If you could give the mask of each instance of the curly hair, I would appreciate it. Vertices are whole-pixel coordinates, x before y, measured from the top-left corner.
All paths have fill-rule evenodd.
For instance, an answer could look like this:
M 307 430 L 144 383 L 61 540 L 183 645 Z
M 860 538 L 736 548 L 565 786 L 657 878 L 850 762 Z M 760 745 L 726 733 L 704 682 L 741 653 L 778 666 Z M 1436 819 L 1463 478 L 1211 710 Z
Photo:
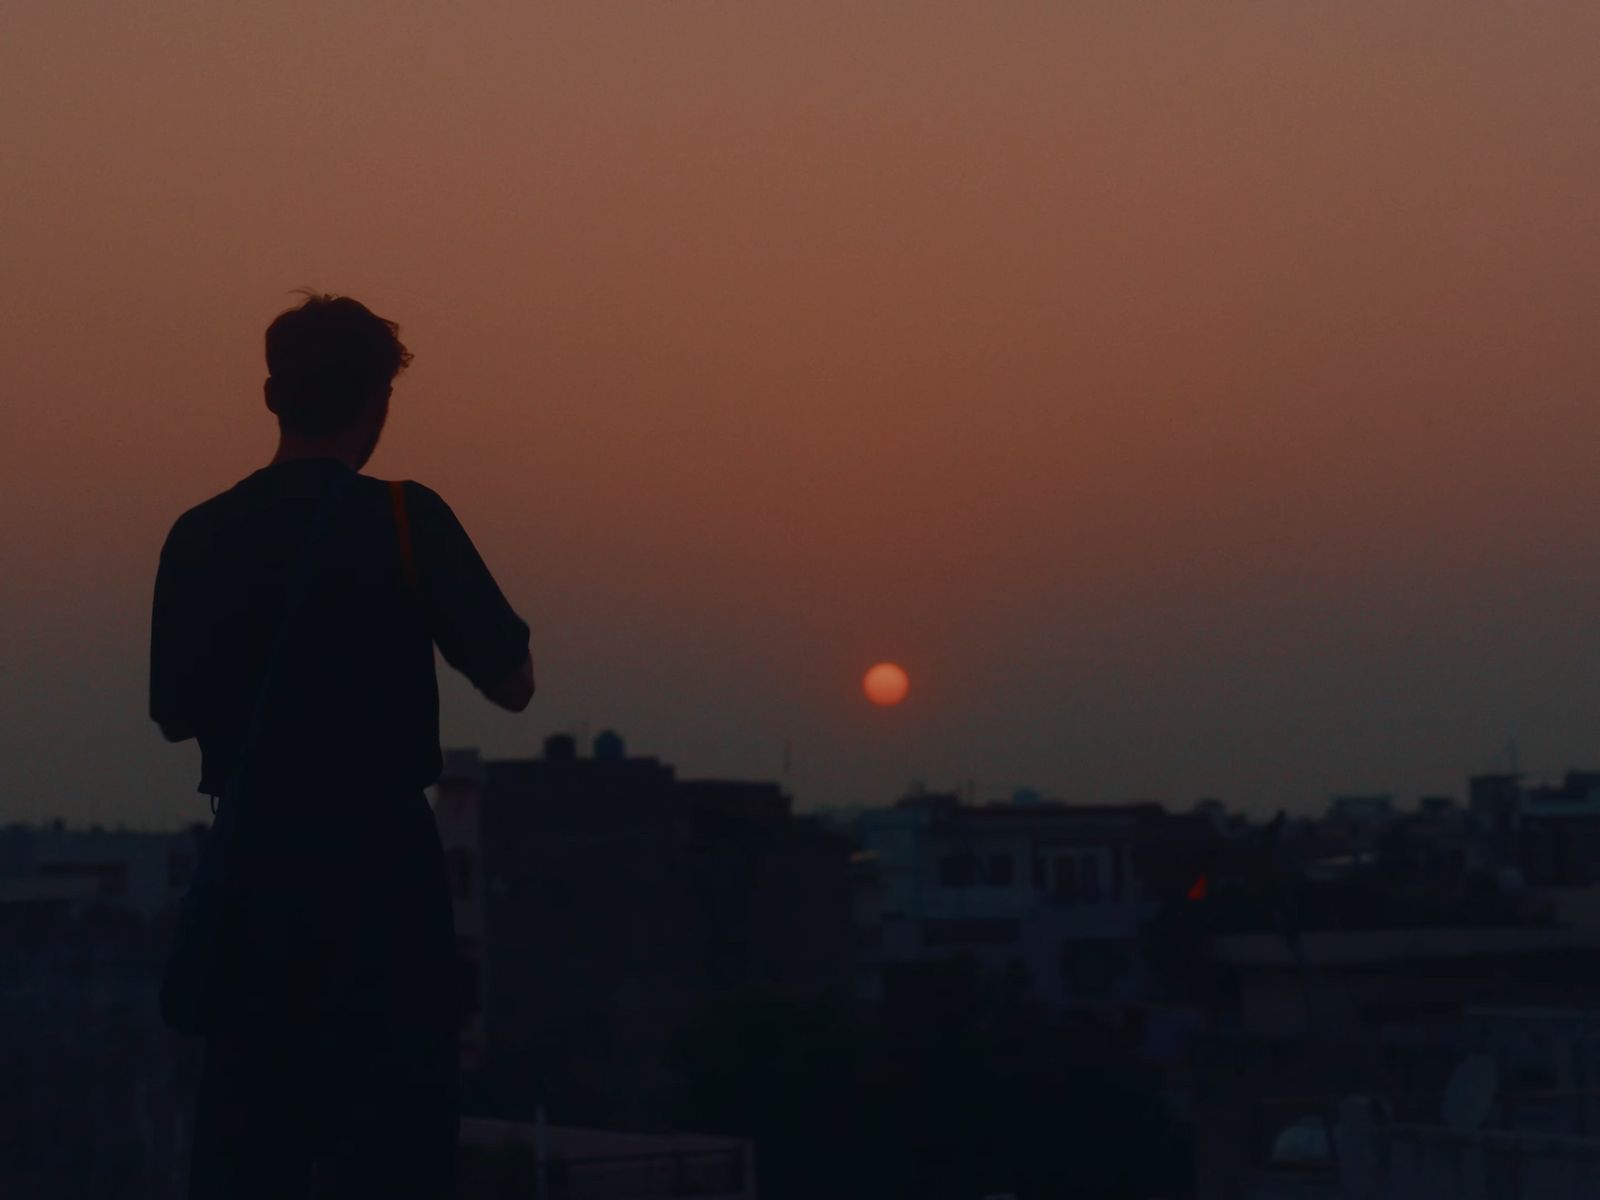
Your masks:
M 266 357 L 275 410 L 284 429 L 310 437 L 338 432 L 352 425 L 373 399 L 384 393 L 397 375 L 410 363 L 412 355 L 399 339 L 397 323 L 379 317 L 354 299 L 303 289 L 304 303 L 277 316 L 267 328 L 265 340 Z

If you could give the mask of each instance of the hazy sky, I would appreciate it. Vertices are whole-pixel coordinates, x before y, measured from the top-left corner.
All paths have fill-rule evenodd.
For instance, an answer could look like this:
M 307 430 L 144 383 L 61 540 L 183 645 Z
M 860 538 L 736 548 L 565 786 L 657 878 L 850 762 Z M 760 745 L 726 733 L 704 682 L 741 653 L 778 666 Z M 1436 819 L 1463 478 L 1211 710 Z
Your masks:
M 526 715 L 499 714 L 457 682 L 444 688 L 446 742 L 532 755 L 549 731 L 610 726 L 687 774 L 775 778 L 789 739 L 799 803 L 889 802 L 913 776 L 997 796 L 1023 784 L 1080 800 L 1221 798 L 1252 809 L 1313 808 L 1336 790 L 1456 791 L 1517 737 L 1526 767 L 1600 766 L 1600 408 L 1600 5 L 1583 2 L 855 4 L 132 4 L 11 1 L 0 15 L 0 427 L 4 437 L 0 697 L 5 815 L 166 823 L 201 814 L 195 748 L 163 745 L 145 713 L 149 602 L 158 548 L 175 515 L 265 463 L 276 432 L 260 398 L 263 327 L 301 285 L 351 293 L 398 322 L 415 355 L 370 473 L 426 481 L 450 500 L 533 631 L 541 693 Z M 858 680 L 881 657 L 908 668 L 912 697 L 895 711 L 870 708 Z

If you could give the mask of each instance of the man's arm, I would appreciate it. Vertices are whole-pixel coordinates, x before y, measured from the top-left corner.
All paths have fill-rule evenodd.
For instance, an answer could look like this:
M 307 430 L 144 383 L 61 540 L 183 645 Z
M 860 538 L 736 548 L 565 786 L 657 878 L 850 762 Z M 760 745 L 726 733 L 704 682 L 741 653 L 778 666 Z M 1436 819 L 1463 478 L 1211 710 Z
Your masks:
M 521 712 L 526 709 L 535 691 L 531 651 L 519 667 L 493 685 L 482 689 L 485 696 L 498 706 L 513 712 Z
M 200 615 L 194 608 L 194 582 L 187 564 L 180 530 L 181 520 L 168 537 L 160 555 L 152 607 L 149 685 L 149 713 L 168 742 L 179 742 L 195 736 L 191 712 L 192 683 L 198 649 Z
M 447 504 L 434 491 L 409 481 L 405 488 L 419 541 L 416 557 L 429 628 L 445 660 L 496 705 L 516 713 L 525 710 L 535 692 L 528 627 L 510 606 L 471 540 Z

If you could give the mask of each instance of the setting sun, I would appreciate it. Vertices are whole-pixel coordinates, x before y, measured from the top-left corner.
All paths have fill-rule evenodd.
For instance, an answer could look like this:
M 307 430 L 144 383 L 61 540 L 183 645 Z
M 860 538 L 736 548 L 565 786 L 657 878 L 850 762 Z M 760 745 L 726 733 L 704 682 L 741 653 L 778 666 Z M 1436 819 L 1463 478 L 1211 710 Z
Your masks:
M 868 669 L 863 680 L 863 691 L 873 703 L 882 706 L 893 706 L 905 699 L 910 684 L 906 672 L 895 663 L 881 662 Z

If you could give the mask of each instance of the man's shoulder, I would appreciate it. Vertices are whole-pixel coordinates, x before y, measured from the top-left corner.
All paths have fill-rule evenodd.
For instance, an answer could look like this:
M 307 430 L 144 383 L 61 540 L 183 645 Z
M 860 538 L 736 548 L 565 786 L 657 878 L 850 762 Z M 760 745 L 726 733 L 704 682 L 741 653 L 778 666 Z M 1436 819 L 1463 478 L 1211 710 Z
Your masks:
M 183 511 L 175 520 L 169 530 L 162 551 L 164 556 L 188 556 L 204 552 L 212 544 L 218 530 L 226 525 L 239 507 L 238 493 L 245 480 L 198 503 Z
M 239 523 L 273 508 L 282 495 L 281 481 L 273 479 L 268 471 L 257 470 L 182 512 L 171 525 L 162 553 L 168 557 L 202 557 L 212 550 L 225 532 L 236 529 Z
M 416 499 L 426 504 L 444 504 L 442 497 L 433 489 L 425 484 L 413 479 L 396 480 L 403 488 L 408 500 Z
M 431 525 L 450 518 L 454 515 L 449 505 L 438 492 L 425 484 L 412 479 L 397 481 L 402 487 L 410 517 Z
M 215 545 L 220 535 L 253 514 L 272 509 L 278 496 L 258 472 L 183 511 L 171 526 L 162 550 L 164 558 L 188 559 L 204 557 Z M 355 476 L 353 493 L 358 507 L 373 514 L 389 514 L 395 482 L 401 484 L 411 522 L 429 531 L 454 523 L 452 510 L 436 490 L 414 479 L 390 480 L 360 474 Z

